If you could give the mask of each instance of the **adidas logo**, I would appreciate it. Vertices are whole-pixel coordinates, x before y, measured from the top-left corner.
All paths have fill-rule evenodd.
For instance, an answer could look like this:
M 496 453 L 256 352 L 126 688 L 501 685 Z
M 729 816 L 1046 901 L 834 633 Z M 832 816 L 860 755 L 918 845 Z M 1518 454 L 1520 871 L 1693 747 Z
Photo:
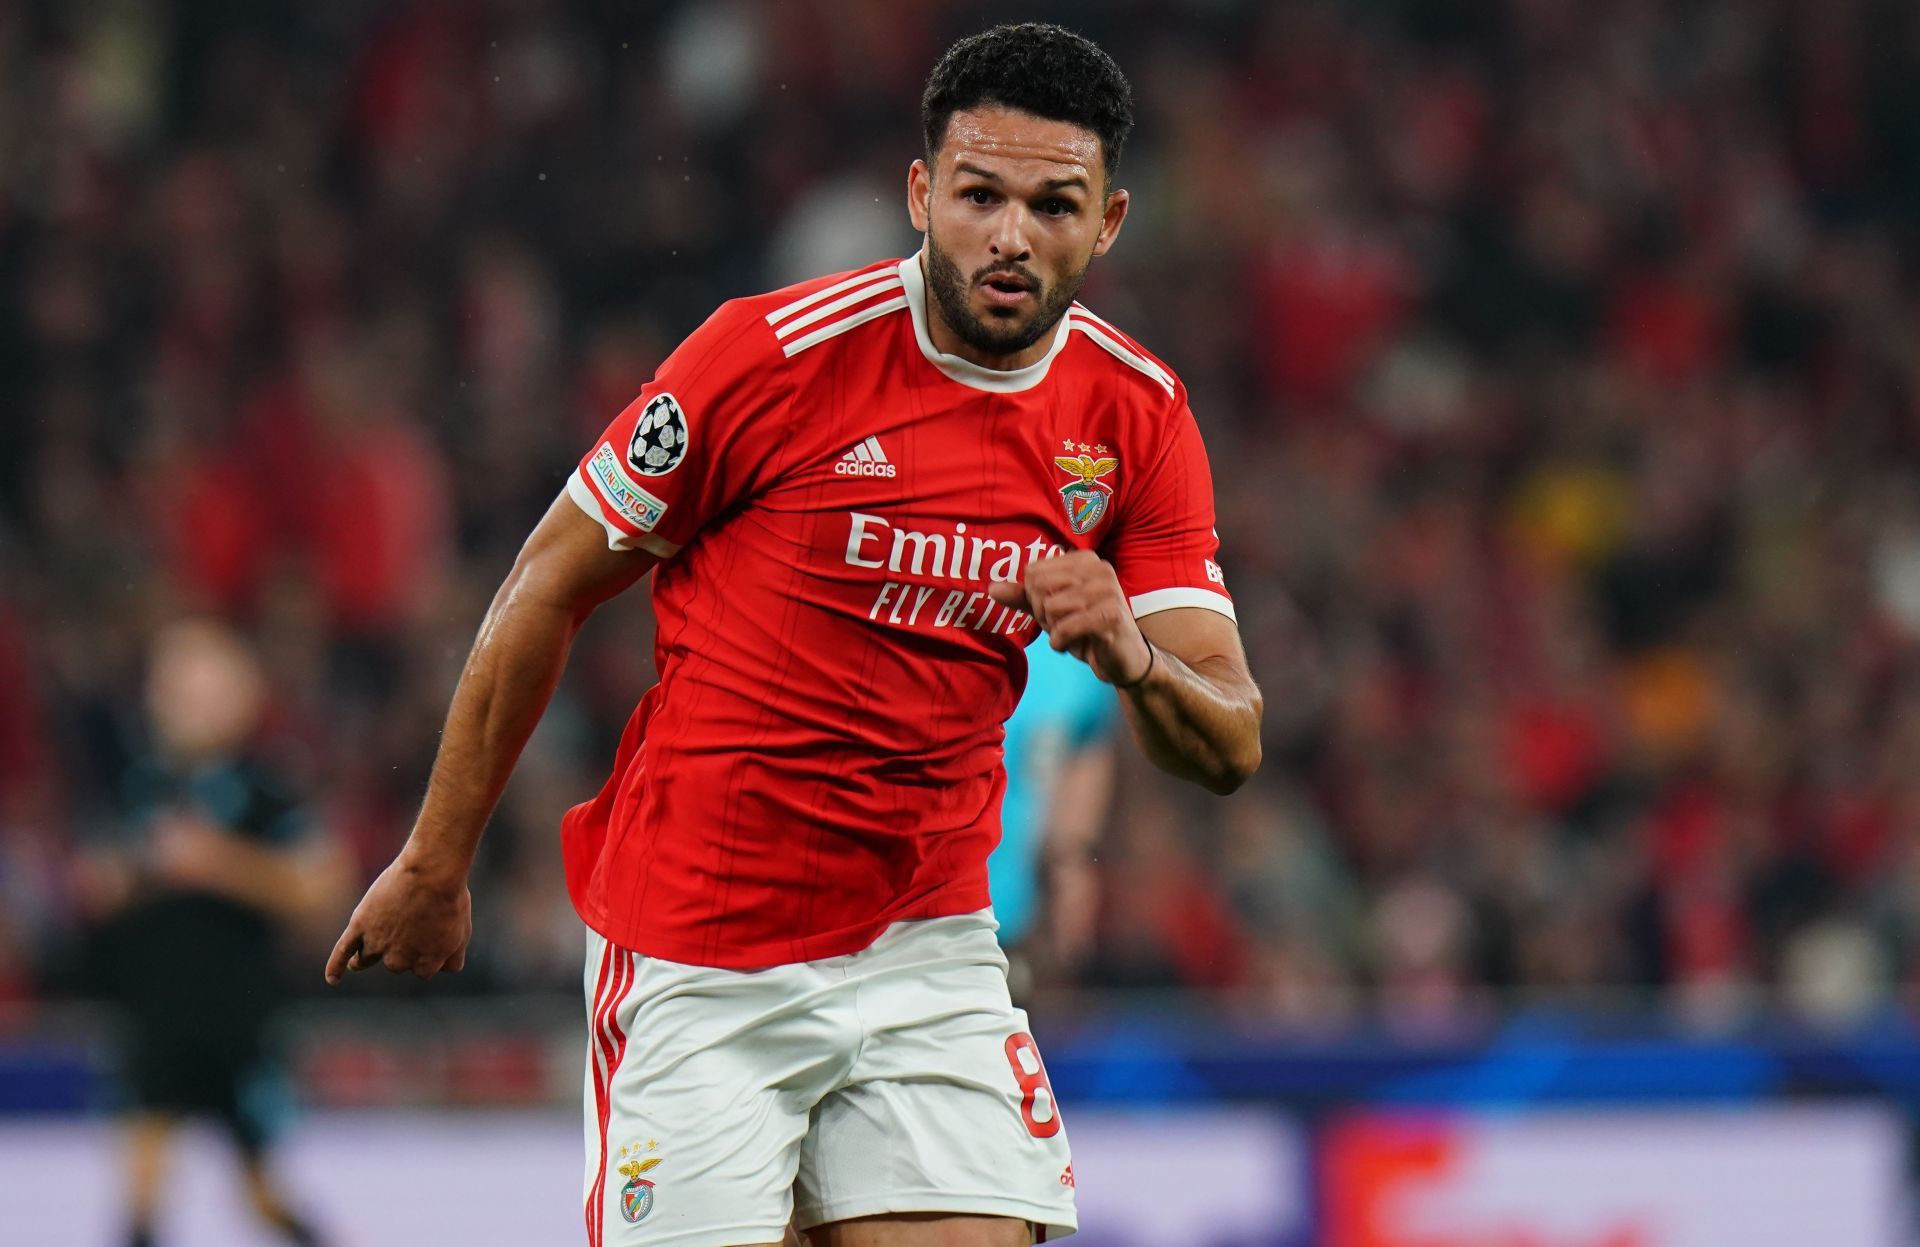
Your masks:
M 843 455 L 833 468 L 836 474 L 854 476 L 895 477 L 897 467 L 889 462 L 876 437 L 870 436 Z

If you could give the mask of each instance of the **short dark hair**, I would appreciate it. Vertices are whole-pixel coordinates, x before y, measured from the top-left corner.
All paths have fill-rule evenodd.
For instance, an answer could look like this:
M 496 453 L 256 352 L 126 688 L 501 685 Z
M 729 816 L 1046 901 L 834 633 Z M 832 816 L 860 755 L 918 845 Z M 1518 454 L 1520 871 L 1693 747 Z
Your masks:
M 1060 26 L 1046 23 L 1004 24 L 956 42 L 944 53 L 930 74 L 922 99 L 922 118 L 929 161 L 938 153 L 953 113 L 993 103 L 1041 117 L 1085 127 L 1101 139 L 1105 179 L 1111 189 L 1124 142 L 1133 125 L 1132 90 L 1117 64 L 1093 42 Z

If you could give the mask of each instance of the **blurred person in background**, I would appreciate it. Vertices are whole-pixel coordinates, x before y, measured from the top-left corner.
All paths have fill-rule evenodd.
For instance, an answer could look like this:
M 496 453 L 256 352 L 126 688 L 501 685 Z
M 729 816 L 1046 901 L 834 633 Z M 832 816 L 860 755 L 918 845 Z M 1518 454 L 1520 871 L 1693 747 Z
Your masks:
M 1047 645 L 1029 645 L 1027 687 L 1007 724 L 1004 746 L 1007 786 L 1002 805 L 1001 840 L 988 859 L 989 888 L 1000 941 L 1009 954 L 1014 995 L 1019 996 L 1035 977 L 1050 981 L 1068 976 L 1088 956 L 1098 917 L 1098 878 L 1091 856 L 1112 799 L 1119 706 L 1110 689 L 1084 663 Z
M 91 944 L 89 977 L 120 1010 L 124 1044 L 123 1072 L 128 1100 L 128 1247 L 154 1245 L 172 1133 L 184 1117 L 209 1116 L 227 1131 L 240 1155 L 248 1198 L 259 1218 L 289 1244 L 317 1244 L 323 1240 L 295 1210 L 269 1171 L 269 1148 L 290 1107 L 274 1050 L 273 1021 L 289 990 L 282 959 L 285 936 L 331 914 L 348 885 L 345 858 L 312 824 L 287 765 L 275 756 L 262 730 L 268 691 L 258 659 L 243 638 L 222 623 L 193 619 L 165 627 L 152 644 L 147 681 L 148 752 L 127 775 L 125 840 L 94 854 L 85 865 L 83 889 L 99 922 Z

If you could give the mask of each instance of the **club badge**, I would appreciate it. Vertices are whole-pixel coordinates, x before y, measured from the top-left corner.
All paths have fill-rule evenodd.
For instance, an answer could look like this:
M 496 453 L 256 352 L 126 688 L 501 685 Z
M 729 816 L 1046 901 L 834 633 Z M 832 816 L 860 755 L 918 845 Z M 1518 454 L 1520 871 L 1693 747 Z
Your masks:
M 1083 534 L 1091 530 L 1106 513 L 1114 487 L 1102 479 L 1116 470 L 1119 465 L 1117 457 L 1109 457 L 1109 447 L 1065 440 L 1061 443 L 1069 451 L 1078 450 L 1078 455 L 1056 456 L 1056 467 L 1075 478 L 1060 489 L 1069 525 L 1074 534 Z
M 685 456 L 688 432 L 684 415 L 676 399 L 669 393 L 661 393 L 651 400 L 636 423 L 627 454 L 628 464 L 645 476 L 662 476 L 674 470 Z
M 637 1144 L 625 1144 L 620 1151 L 617 1172 L 628 1180 L 620 1190 L 620 1205 L 623 1216 L 630 1223 L 636 1223 L 644 1219 L 653 1208 L 655 1196 L 655 1183 L 641 1176 L 661 1163 L 664 1157 L 645 1154 L 658 1148 L 657 1142 L 651 1141 L 643 1148 Z

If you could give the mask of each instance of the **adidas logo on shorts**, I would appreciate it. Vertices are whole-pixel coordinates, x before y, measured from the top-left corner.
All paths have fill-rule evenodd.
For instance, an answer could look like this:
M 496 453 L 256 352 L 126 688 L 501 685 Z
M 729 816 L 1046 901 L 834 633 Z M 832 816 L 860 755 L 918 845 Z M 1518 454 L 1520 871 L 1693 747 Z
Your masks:
M 870 436 L 843 455 L 834 468 L 835 474 L 857 476 L 892 477 L 896 476 L 896 466 L 889 462 L 876 437 Z

